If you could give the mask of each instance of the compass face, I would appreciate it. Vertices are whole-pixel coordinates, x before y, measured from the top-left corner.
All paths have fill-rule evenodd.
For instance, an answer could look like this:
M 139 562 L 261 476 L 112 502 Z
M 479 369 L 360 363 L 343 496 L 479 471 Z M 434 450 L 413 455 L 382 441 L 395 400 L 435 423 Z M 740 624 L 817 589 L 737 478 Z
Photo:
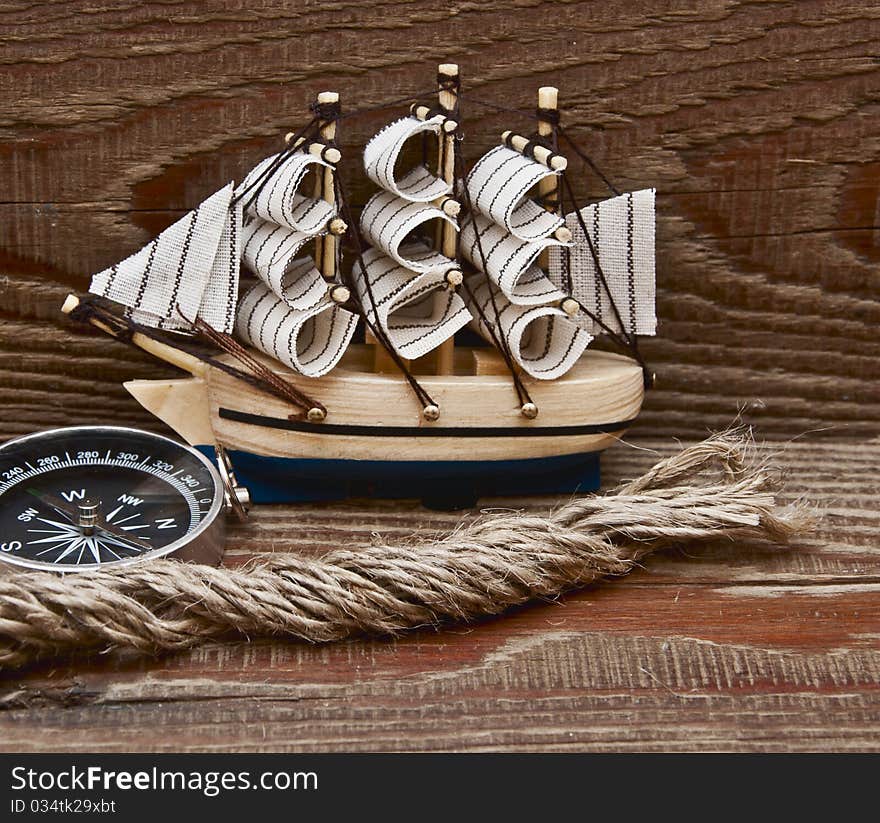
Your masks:
M 0 561 L 26 567 L 74 571 L 103 566 L 126 564 L 175 552 L 198 538 L 216 519 L 223 505 L 222 485 L 216 470 L 200 453 L 169 439 L 137 430 L 106 427 L 79 427 L 34 434 L 0 446 Z

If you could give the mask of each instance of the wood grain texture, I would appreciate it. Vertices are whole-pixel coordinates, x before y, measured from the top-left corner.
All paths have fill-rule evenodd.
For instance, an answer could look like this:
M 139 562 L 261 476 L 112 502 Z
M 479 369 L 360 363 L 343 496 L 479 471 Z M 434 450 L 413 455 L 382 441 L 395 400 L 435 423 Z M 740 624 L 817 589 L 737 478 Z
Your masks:
M 68 288 L 85 289 L 89 274 L 117 261 L 279 143 L 280 135 L 302 119 L 317 90 L 337 88 L 345 106 L 368 106 L 433 86 L 439 34 L 462 69 L 465 93 L 531 110 L 538 85 L 557 84 L 565 119 L 620 187 L 657 186 L 661 335 L 644 346 L 660 377 L 644 415 L 644 431 L 686 435 L 725 423 L 740 406 L 769 433 L 828 426 L 849 437 L 875 433 L 880 403 L 877 326 L 880 89 L 877 53 L 880 11 L 869 2 L 547 3 L 438 4 L 419 2 L 294 4 L 276 2 L 4 3 L 0 11 L 5 95 L 0 116 L 0 178 L 7 183 L 0 207 L 2 383 L 13 390 L 3 434 L 13 434 L 43 424 L 95 418 L 80 406 L 83 380 L 133 421 L 146 420 L 118 387 L 122 378 L 157 373 L 156 367 L 62 321 L 56 309 Z M 494 141 L 511 119 L 465 103 L 466 152 L 471 159 Z M 385 117 L 378 112 L 357 123 L 346 121 L 339 137 L 348 158 Z
M 877 514 L 869 507 L 877 492 L 876 449 L 797 443 L 787 446 L 781 461 L 791 473 L 790 498 L 809 493 L 826 512 L 817 534 L 783 550 L 761 544 L 718 543 L 649 559 L 643 572 L 473 626 L 418 632 L 396 640 L 358 641 L 321 647 L 267 642 L 209 646 L 158 661 L 97 657 L 86 663 L 37 666 L 25 675 L 0 677 L 0 750 L 292 750 L 831 750 L 880 749 L 880 560 L 875 548 Z M 451 528 L 461 515 L 427 512 L 414 505 L 352 503 L 343 506 L 261 507 L 248 525 L 233 532 L 227 562 L 237 564 L 272 551 L 317 552 L 343 542 L 368 541 L 376 531 L 392 537 Z M 605 465 L 610 480 L 631 476 L 675 448 L 665 439 L 609 451 Z M 553 501 L 533 498 L 495 502 L 540 511 Z
M 280 143 L 318 91 L 337 89 L 345 106 L 371 105 L 434 86 L 437 57 L 461 64 L 465 94 L 531 110 L 539 85 L 558 85 L 564 120 L 620 188 L 658 187 L 659 336 L 643 346 L 660 379 L 632 436 L 638 448 L 617 447 L 604 459 L 607 476 L 632 476 L 674 444 L 727 424 L 738 411 L 779 442 L 818 429 L 785 449 L 792 493 L 810 496 L 824 512 L 818 533 L 788 550 L 728 543 L 667 555 L 632 577 L 466 629 L 321 648 L 276 644 L 213 646 L 159 662 L 96 659 L 81 667 L 46 667 L 0 681 L 0 749 L 557 749 L 879 749 L 880 617 L 876 467 L 880 459 L 880 302 L 880 8 L 869 2 L 678 2 L 374 2 L 176 2 L 5 2 L 0 3 L 0 180 L 0 438 L 52 425 L 112 421 L 162 430 L 120 387 L 124 379 L 181 376 L 140 354 L 66 322 L 57 310 L 68 290 L 85 290 L 89 275 L 122 258 Z M 351 504 L 261 511 L 231 540 L 230 563 L 264 551 L 311 550 L 372 534 L 449 528 L 457 517 L 426 512 L 412 503 Z M 464 100 L 465 154 L 473 160 L 507 128 L 528 128 Z M 360 203 L 369 189 L 346 161 L 384 119 L 380 112 L 342 125 L 343 170 Z M 579 191 L 601 194 L 586 177 Z M 511 501 L 540 509 L 549 502 Z

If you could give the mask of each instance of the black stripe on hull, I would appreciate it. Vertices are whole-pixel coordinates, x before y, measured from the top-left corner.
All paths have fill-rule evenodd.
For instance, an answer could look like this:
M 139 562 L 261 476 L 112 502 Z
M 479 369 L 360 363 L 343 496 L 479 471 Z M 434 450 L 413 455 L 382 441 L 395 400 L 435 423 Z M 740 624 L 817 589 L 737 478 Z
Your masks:
M 627 429 L 635 422 L 635 418 L 606 424 L 521 427 L 466 427 L 342 425 L 302 422 L 247 413 L 220 407 L 219 416 L 224 419 L 264 427 L 317 434 L 336 435 L 352 435 L 378 437 L 454 437 L 468 438 L 479 437 L 552 437 L 603 434 L 611 434 Z

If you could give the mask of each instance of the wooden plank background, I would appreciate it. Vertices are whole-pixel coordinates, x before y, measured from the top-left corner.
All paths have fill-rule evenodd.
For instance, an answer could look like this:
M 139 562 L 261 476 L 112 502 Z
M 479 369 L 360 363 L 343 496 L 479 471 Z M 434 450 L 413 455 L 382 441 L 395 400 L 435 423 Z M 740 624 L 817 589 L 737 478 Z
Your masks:
M 605 457 L 608 478 L 631 476 L 683 441 L 727 424 L 739 410 L 782 450 L 792 493 L 814 499 L 824 515 L 818 533 L 783 551 L 757 545 L 713 545 L 661 557 L 631 577 L 469 628 L 321 648 L 265 643 L 212 646 L 160 662 L 99 658 L 83 666 L 50 666 L 0 678 L 0 749 L 106 749 L 879 749 L 880 567 L 877 536 L 880 282 L 880 8 L 870 2 L 542 2 L 538 0 L 323 2 L 13 2 L 0 5 L 0 418 L 0 438 L 54 425 L 108 421 L 160 429 L 123 391 L 121 380 L 172 373 L 141 354 L 69 325 L 57 311 L 66 292 L 86 289 L 89 274 L 119 260 L 280 143 L 279 135 L 302 121 L 316 92 L 336 88 L 348 108 L 374 105 L 432 86 L 437 61 L 459 61 L 467 93 L 505 105 L 531 109 L 538 85 L 558 84 L 566 122 L 619 186 L 658 188 L 659 337 L 643 346 L 660 379 L 630 440 Z M 230 563 L 263 551 L 318 550 L 346 538 L 451 528 L 458 516 L 425 512 L 414 503 L 353 503 L 295 509 L 265 507 L 231 538 Z M 511 121 L 470 104 L 466 111 L 467 152 L 476 158 Z M 378 113 L 343 126 L 342 149 L 350 157 L 384 118 Z M 552 500 L 511 501 L 539 510 Z M 601 191 L 585 177 L 581 193 Z

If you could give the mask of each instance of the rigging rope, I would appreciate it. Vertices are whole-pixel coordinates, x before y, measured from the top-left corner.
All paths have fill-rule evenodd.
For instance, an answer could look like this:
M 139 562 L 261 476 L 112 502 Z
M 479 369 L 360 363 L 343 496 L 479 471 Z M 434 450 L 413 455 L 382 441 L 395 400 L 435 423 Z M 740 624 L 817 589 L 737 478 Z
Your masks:
M 487 319 L 483 308 L 475 298 L 472 291 L 466 281 L 463 282 L 473 305 L 477 308 L 485 328 L 489 331 L 492 341 L 501 353 L 509 372 L 521 406 L 533 402 L 519 375 L 507 338 L 500 326 L 500 314 L 493 286 L 490 282 L 488 289 L 494 316 L 494 323 L 490 324 Z M 461 150 L 455 153 L 455 162 L 458 169 L 457 177 L 468 212 L 468 217 L 473 223 L 476 244 L 483 266 L 484 275 L 488 270 L 488 265 L 480 234 L 475 218 L 476 212 L 466 182 L 464 171 L 464 160 Z
M 156 329 L 138 323 L 126 316 L 120 316 L 99 304 L 100 298 L 83 297 L 69 315 L 75 321 L 85 323 L 96 321 L 104 330 L 108 330 L 115 339 L 134 346 L 132 337 L 136 333 L 169 347 L 180 351 L 266 393 L 307 411 L 314 407 L 326 413 L 325 407 L 255 360 L 241 346 L 247 357 L 257 365 L 250 373 L 226 363 L 188 343 L 182 337 L 171 340 Z M 227 335 L 223 335 L 212 329 L 213 333 L 238 346 L 237 342 Z M 292 414 L 290 419 L 299 419 L 302 414 Z M 221 348 L 228 351 L 224 346 L 212 341 Z M 248 365 L 243 359 L 239 358 L 244 365 Z
M 323 420 L 327 414 L 326 407 L 282 378 L 254 357 L 249 351 L 230 335 L 219 332 L 197 316 L 192 324 L 197 331 L 219 348 L 237 360 L 254 375 L 275 389 L 277 393 L 309 413 L 310 419 L 317 416 L 317 420 Z M 302 418 L 301 413 L 289 416 L 295 419 Z
M 264 187 L 285 162 L 295 153 L 305 146 L 305 143 L 299 144 L 299 140 L 309 135 L 315 136 L 321 121 L 317 114 L 303 127 L 290 137 L 285 148 L 278 152 L 274 159 L 261 174 L 244 189 L 236 194 L 231 201 L 231 205 L 235 205 L 250 193 L 251 195 L 243 206 L 244 211 L 254 203 Z

